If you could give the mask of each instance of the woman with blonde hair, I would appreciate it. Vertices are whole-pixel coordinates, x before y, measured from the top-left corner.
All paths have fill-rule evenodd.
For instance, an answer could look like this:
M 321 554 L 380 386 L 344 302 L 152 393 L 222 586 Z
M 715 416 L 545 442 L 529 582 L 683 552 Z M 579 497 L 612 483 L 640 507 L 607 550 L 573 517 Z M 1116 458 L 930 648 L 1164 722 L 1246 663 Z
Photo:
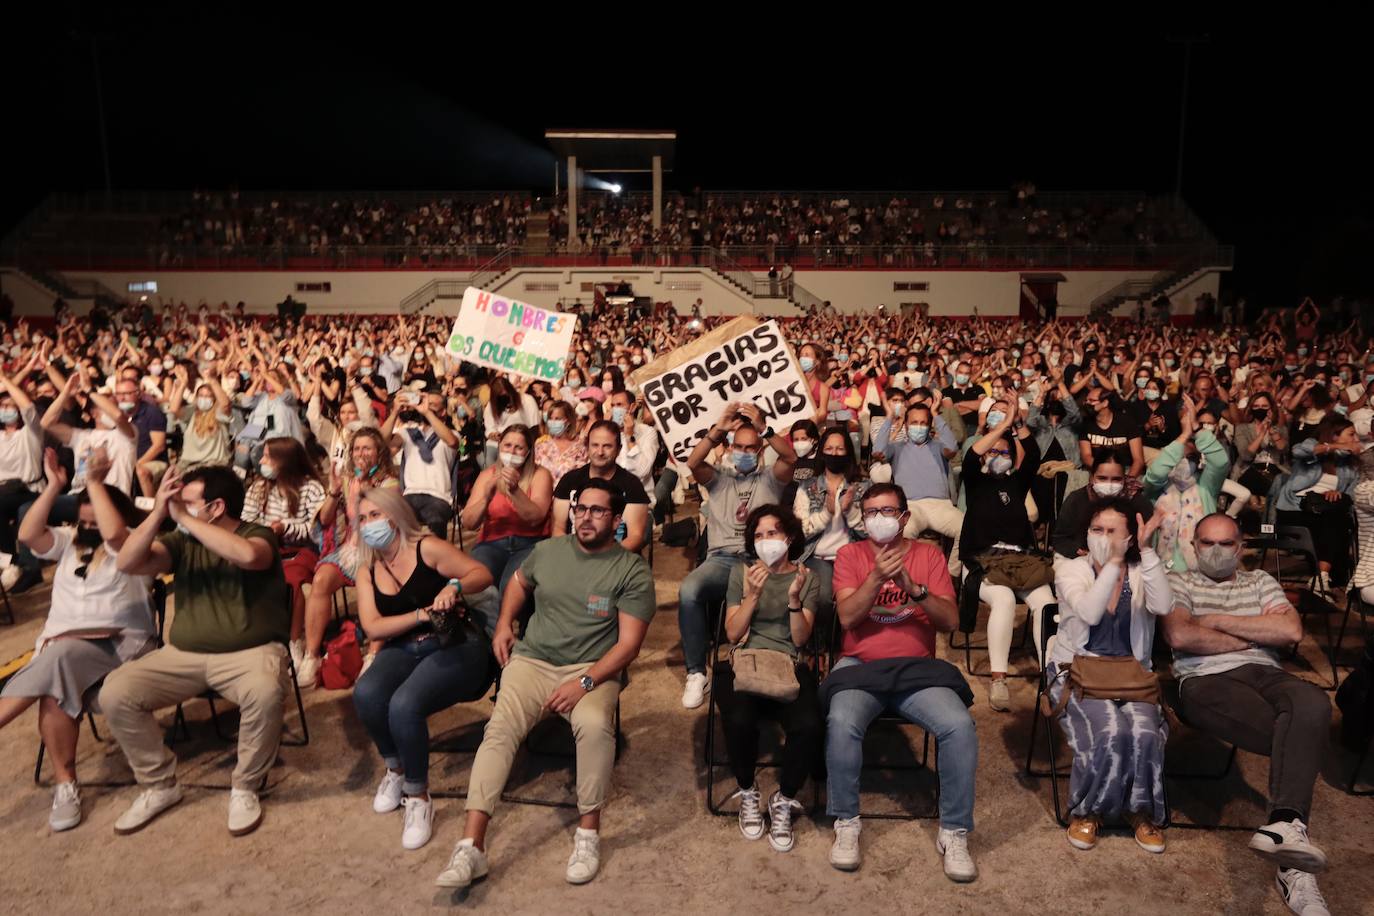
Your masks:
M 514 425 L 503 431 L 498 443 L 498 460 L 481 472 L 474 483 L 471 494 L 461 516 L 463 527 L 469 530 L 482 527 L 472 557 L 488 568 L 503 593 L 507 582 L 540 540 L 549 537 L 553 489 L 552 476 L 547 469 L 538 466 L 532 456 L 534 445 L 532 431 L 524 425 Z
M 326 497 L 319 510 L 318 520 L 322 534 L 322 552 L 305 605 L 305 652 L 297 673 L 298 685 L 313 688 L 319 676 L 321 647 L 330 616 L 332 595 L 346 586 L 353 585 L 358 558 L 358 513 L 361 496 L 372 489 L 399 488 L 398 474 L 389 449 L 379 430 L 365 426 L 353 434 L 349 445 L 350 471 L 344 474 L 338 467 L 332 470 Z
M 586 443 L 579 433 L 579 420 L 573 406 L 564 401 L 550 401 L 547 410 L 546 428 L 549 436 L 538 441 L 535 448 L 535 463 L 550 472 L 555 489 L 563 474 L 589 463 Z
M 174 368 L 175 379 L 169 403 L 184 434 L 177 467 L 184 472 L 201 466 L 229 464 L 232 456 L 230 445 L 229 426 L 232 418 L 230 398 L 213 374 L 205 376 L 194 388 L 194 398 L 183 409 L 182 402 L 189 387 L 189 371 L 185 365 L 179 365 Z
M 429 743 L 427 716 L 456 704 L 477 699 L 490 684 L 495 671 L 482 612 L 464 603 L 461 598 L 490 588 L 493 579 L 487 569 L 452 544 L 429 533 L 397 488 L 368 489 L 358 506 L 357 592 L 360 621 L 372 640 L 383 642 L 370 667 L 360 677 L 354 689 L 354 707 L 387 766 L 372 803 L 377 814 L 405 807 L 401 846 L 407 849 L 420 849 L 431 837 L 434 805 L 427 791 Z

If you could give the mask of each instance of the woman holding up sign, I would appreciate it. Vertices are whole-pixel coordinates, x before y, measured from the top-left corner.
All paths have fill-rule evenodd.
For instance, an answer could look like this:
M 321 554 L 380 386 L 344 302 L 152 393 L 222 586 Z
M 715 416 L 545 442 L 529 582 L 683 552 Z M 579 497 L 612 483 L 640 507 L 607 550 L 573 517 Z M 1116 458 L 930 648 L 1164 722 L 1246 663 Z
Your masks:
M 517 424 L 508 428 L 501 434 L 498 450 L 499 461 L 483 470 L 477 479 L 460 518 L 465 529 L 481 528 L 478 543 L 472 551 L 472 557 L 487 568 L 503 594 L 507 582 L 540 540 L 549 536 L 553 483 L 549 472 L 534 461 L 534 437 L 529 427 Z

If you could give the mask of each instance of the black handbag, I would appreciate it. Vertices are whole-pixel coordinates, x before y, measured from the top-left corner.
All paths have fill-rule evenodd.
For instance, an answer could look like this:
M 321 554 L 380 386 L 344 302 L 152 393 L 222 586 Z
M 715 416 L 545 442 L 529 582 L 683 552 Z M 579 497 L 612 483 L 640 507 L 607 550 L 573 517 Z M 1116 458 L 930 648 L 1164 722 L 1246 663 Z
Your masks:
M 1301 498 L 1299 505 L 1302 512 L 1316 516 L 1324 516 L 1349 513 L 1351 506 L 1351 499 L 1344 494 L 1340 494 L 1338 499 L 1330 500 L 1325 493 L 1310 492 Z

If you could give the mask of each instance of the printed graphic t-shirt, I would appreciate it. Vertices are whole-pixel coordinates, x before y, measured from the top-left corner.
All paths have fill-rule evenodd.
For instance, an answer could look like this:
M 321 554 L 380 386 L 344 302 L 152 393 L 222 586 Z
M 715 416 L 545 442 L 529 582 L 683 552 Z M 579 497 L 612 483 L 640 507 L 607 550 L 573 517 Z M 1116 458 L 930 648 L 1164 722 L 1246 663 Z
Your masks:
M 842 632 L 842 657 L 854 657 L 864 662 L 895 657 L 933 657 L 935 653 L 935 628 L 921 605 L 893 579 L 881 584 L 869 615 L 853 628 Z M 930 544 L 910 541 L 904 564 L 913 582 L 926 587 L 931 596 L 954 599 L 954 591 L 943 552 Z M 836 557 L 833 582 L 834 592 L 859 587 L 875 565 L 876 546 L 866 540 L 843 546 Z

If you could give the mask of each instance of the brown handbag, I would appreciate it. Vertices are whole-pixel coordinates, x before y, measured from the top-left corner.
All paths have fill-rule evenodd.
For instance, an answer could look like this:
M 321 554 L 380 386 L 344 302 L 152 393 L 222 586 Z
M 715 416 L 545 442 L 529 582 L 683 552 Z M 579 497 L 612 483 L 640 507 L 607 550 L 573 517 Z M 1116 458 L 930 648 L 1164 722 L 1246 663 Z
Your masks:
M 747 630 L 745 635 L 731 651 L 730 660 L 734 676 L 734 691 L 754 695 L 784 703 L 794 701 L 799 694 L 800 687 L 792 657 L 786 653 L 770 649 L 744 649 L 750 634 Z
M 1172 721 L 1172 711 L 1163 701 L 1157 676 L 1144 668 L 1134 656 L 1112 657 L 1084 655 L 1075 655 L 1072 664 L 1060 667 L 1057 677 L 1067 677 L 1067 684 L 1057 704 L 1052 704 L 1047 690 L 1041 697 L 1041 713 L 1048 718 L 1063 714 L 1072 691 L 1081 699 L 1100 699 L 1124 702 L 1143 702 L 1162 707 Z

